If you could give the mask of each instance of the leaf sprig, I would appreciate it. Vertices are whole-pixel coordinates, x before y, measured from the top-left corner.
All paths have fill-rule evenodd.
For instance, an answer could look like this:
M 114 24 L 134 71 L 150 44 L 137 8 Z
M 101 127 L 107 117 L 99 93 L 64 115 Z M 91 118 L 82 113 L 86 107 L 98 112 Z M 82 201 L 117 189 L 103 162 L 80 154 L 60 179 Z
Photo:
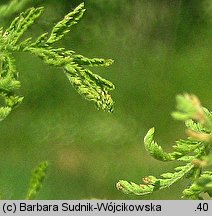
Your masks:
M 23 101 L 23 97 L 15 95 L 16 90 L 20 88 L 20 83 L 18 80 L 18 73 L 15 66 L 15 60 L 12 54 L 16 51 L 28 52 L 37 56 L 43 60 L 46 64 L 62 68 L 69 81 L 80 95 L 81 95 L 86 99 L 94 102 L 99 110 L 100 109 L 110 112 L 113 110 L 113 101 L 108 91 L 114 90 L 114 85 L 109 81 L 94 73 L 86 67 L 89 66 L 110 66 L 114 61 L 110 59 L 94 58 L 88 58 L 74 52 L 74 51 L 61 48 L 53 47 L 54 43 L 60 40 L 70 31 L 72 26 L 78 22 L 85 12 L 84 3 L 79 4 L 73 11 L 69 13 L 60 21 L 55 25 L 50 33 L 44 33 L 33 41 L 32 38 L 28 38 L 21 42 L 21 38 L 26 31 L 40 16 L 43 12 L 43 7 L 34 8 L 30 8 L 24 12 L 23 12 L 13 20 L 10 26 L 4 31 L 2 27 L 0 30 L 0 96 L 3 98 L 4 104 L 0 109 L 0 121 L 7 117 L 11 110 Z
M 48 162 L 46 161 L 44 161 L 37 165 L 37 166 L 34 170 L 31 178 L 30 183 L 27 194 L 26 199 L 29 200 L 35 199 L 39 192 L 42 187 L 42 186 L 47 174 L 48 164 Z
M 177 104 L 177 111 L 172 113 L 172 115 L 175 119 L 184 121 L 187 128 L 186 132 L 188 136 L 187 140 L 182 140 L 176 141 L 176 145 L 173 146 L 174 151 L 171 153 L 166 153 L 154 140 L 154 128 L 150 129 L 144 139 L 144 144 L 146 149 L 153 158 L 162 161 L 173 161 L 184 162 L 186 165 L 176 167 L 173 172 L 161 174 L 160 179 L 154 176 L 150 176 L 143 178 L 143 183 L 137 184 L 123 180 L 121 180 L 116 184 L 117 189 L 127 194 L 145 195 L 161 189 L 167 188 L 184 177 L 191 179 L 191 182 L 189 187 L 183 191 L 183 197 L 187 199 L 203 199 L 206 192 L 208 196 L 212 197 L 212 172 L 208 169 L 212 164 L 211 149 L 212 151 L 212 113 L 202 106 L 198 98 L 193 95 L 186 94 L 176 96 Z

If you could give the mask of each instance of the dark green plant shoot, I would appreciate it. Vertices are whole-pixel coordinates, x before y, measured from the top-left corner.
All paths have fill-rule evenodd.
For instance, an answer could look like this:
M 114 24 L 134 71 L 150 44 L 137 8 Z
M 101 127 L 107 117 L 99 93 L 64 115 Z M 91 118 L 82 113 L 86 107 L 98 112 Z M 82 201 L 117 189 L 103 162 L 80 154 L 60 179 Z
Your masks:
M 171 153 L 166 153 L 154 140 L 155 128 L 150 129 L 144 139 L 144 144 L 146 149 L 153 158 L 164 162 L 173 161 L 179 162 L 180 165 L 175 168 L 174 172 L 164 173 L 158 178 L 154 176 L 150 176 L 143 178 L 143 183 L 137 184 L 123 180 L 120 180 L 117 184 L 117 189 L 127 194 L 144 195 L 169 187 L 176 182 L 184 178 L 190 178 L 190 184 L 183 192 L 183 198 L 188 199 L 197 199 L 212 198 L 212 170 L 211 172 L 212 160 L 212 113 L 202 106 L 197 96 L 185 94 L 176 96 L 177 104 L 177 111 L 172 113 L 173 118 L 184 121 L 187 128 L 186 132 L 188 136 L 187 140 L 182 139 L 176 142 L 176 143 L 173 147 L 174 151 Z

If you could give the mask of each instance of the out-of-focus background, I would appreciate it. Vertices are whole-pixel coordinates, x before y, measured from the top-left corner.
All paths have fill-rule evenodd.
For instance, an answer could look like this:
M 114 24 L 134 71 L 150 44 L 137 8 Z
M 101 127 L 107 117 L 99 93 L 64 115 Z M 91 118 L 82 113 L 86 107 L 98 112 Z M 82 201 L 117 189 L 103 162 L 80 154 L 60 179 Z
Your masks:
M 24 199 L 32 169 L 41 161 L 48 160 L 50 164 L 48 176 L 37 199 L 180 199 L 182 188 L 189 183 L 185 179 L 168 189 L 142 197 L 125 195 L 115 189 L 115 185 L 119 178 L 140 183 L 143 176 L 158 175 L 164 171 L 171 171 L 176 164 L 159 162 L 151 158 L 145 151 L 143 144 L 143 138 L 150 127 L 156 126 L 156 140 L 169 152 L 174 141 L 185 136 L 183 123 L 174 121 L 169 114 L 175 109 L 175 96 L 180 93 L 188 92 L 196 94 L 205 106 L 211 109 L 212 105 L 211 44 L 212 40 L 211 29 L 211 18 L 212 0 L 86 0 L 85 5 L 87 10 L 83 18 L 72 30 L 59 45 L 76 51 L 88 57 L 101 57 L 114 59 L 115 63 L 109 68 L 94 68 L 93 71 L 112 81 L 116 87 L 112 95 L 115 102 L 114 112 L 110 114 L 99 111 L 89 102 L 80 97 L 71 86 L 61 70 L 47 66 L 39 59 L 28 54 L 16 54 L 17 66 L 22 84 L 21 94 L 25 97 L 23 104 L 13 111 L 0 125 L 0 189 L 6 199 Z M 28 31 L 27 36 L 35 37 L 42 33 L 50 30 L 59 20 L 81 2 L 77 0 L 39 0 L 32 2 L 31 6 L 45 6 L 45 12 L 35 25 Z M 16 14 L 4 20 L 0 20 L 0 25 L 7 26 Z M 2 5 L 8 1 L 1 1 Z

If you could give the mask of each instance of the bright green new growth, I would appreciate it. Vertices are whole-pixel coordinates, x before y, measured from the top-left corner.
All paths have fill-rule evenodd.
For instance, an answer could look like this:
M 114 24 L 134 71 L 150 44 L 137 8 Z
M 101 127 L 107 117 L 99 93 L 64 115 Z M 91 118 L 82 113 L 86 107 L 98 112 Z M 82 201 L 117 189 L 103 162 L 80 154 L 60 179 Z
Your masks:
M 176 161 L 185 163 L 185 165 L 181 165 L 175 168 L 174 172 L 166 173 L 162 174 L 160 179 L 153 176 L 144 177 L 142 184 L 137 184 L 123 180 L 120 180 L 117 184 L 117 189 L 127 194 L 145 195 L 161 189 L 167 188 L 177 181 L 185 177 L 191 179 L 191 183 L 189 187 L 183 191 L 183 197 L 187 199 L 203 199 L 206 194 L 212 198 L 212 171 L 208 170 L 212 164 L 212 156 L 211 152 L 212 148 L 212 113 L 207 110 L 206 108 L 202 107 L 197 97 L 193 95 L 184 94 L 186 95 L 179 95 L 176 97 L 177 103 L 177 111 L 172 113 L 172 116 L 176 119 L 185 121 L 188 136 L 187 140 L 182 140 L 176 141 L 176 145 L 173 146 L 174 151 L 171 153 L 166 153 L 154 140 L 154 128 L 150 129 L 144 139 L 145 148 L 150 154 L 154 158 L 161 161 Z
M 42 162 L 37 166 L 33 172 L 29 187 L 28 192 L 26 198 L 28 200 L 30 200 L 35 199 L 38 193 L 42 187 L 43 183 L 45 179 L 48 166 L 48 162 L 44 161 L 45 162 Z
M 7 117 L 11 110 L 22 102 L 23 98 L 15 94 L 15 91 L 20 88 L 20 83 L 18 80 L 18 73 L 15 67 L 15 61 L 12 54 L 16 51 L 22 51 L 31 53 L 41 58 L 46 64 L 62 68 L 68 79 L 80 95 L 96 104 L 97 108 L 111 112 L 113 108 L 113 102 L 109 93 L 109 91 L 114 89 L 114 85 L 110 81 L 106 80 L 89 70 L 86 66 L 110 66 L 114 61 L 110 59 L 105 60 L 105 59 L 94 58 L 90 59 L 78 54 L 71 50 L 65 50 L 65 48 L 56 48 L 51 45 L 63 38 L 65 34 L 71 30 L 71 26 L 77 23 L 82 16 L 85 10 L 84 7 L 84 3 L 82 3 L 68 14 L 59 22 L 54 26 L 50 34 L 48 32 L 41 35 L 34 41 L 30 38 L 20 41 L 21 37 L 30 26 L 39 18 L 43 11 L 43 7 L 35 8 L 31 8 L 22 13 L 14 19 L 9 28 L 4 31 L 0 27 L 0 96 L 3 98 L 4 104 L 0 109 L 0 121 Z M 11 5 L 10 10 L 14 4 L 18 2 L 14 1 Z M 0 11 L 3 10 L 1 6 Z

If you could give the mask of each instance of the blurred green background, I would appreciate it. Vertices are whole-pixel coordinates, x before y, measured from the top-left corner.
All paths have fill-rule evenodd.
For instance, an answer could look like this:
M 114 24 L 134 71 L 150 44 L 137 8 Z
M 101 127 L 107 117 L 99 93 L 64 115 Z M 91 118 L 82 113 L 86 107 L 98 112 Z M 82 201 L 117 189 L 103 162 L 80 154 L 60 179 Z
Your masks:
M 183 123 L 174 121 L 169 114 L 175 109 L 175 96 L 180 93 L 188 92 L 196 94 L 205 106 L 211 109 L 212 105 L 211 94 L 212 86 L 211 71 L 212 65 L 211 56 L 212 52 L 211 47 L 212 38 L 211 31 L 211 0 L 88 0 L 85 1 L 86 13 L 82 19 L 72 30 L 59 45 L 76 51 L 88 57 L 101 57 L 114 59 L 115 63 L 109 68 L 96 68 L 92 70 L 112 81 L 116 87 L 112 95 L 115 102 L 114 112 L 111 114 L 96 110 L 93 104 L 80 97 L 71 86 L 61 70 L 47 66 L 39 59 L 28 54 L 16 54 L 17 66 L 22 84 L 21 94 L 25 97 L 23 104 L 16 109 L 0 125 L 0 189 L 6 199 L 24 199 L 32 170 L 41 161 L 48 160 L 50 164 L 48 176 L 37 199 L 180 199 L 182 190 L 188 183 L 185 179 L 168 189 L 145 196 L 128 196 L 116 190 L 115 185 L 119 178 L 140 183 L 143 176 L 157 175 L 165 171 L 171 171 L 176 164 L 159 162 L 151 158 L 145 151 L 143 144 L 143 138 L 150 127 L 156 126 L 156 139 L 168 152 L 176 139 L 185 137 Z M 81 2 L 76 0 L 44 0 L 32 1 L 33 6 L 45 6 L 45 13 L 26 35 L 35 37 L 41 33 L 49 31 L 54 24 Z M 1 20 L 1 25 L 7 26 L 15 15 L 5 20 Z

